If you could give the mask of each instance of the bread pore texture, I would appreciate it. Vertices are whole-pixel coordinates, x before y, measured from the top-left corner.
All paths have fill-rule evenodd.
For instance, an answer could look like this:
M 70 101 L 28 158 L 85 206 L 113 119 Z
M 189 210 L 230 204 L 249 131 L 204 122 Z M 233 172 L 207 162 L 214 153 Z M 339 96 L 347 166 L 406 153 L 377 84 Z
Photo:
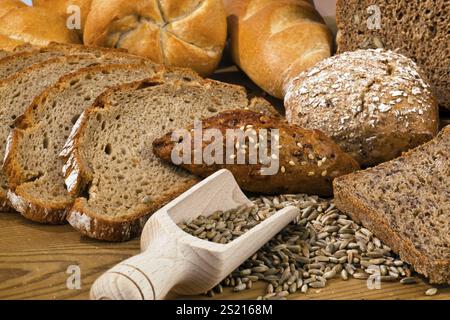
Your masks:
M 83 69 L 63 77 L 53 86 L 49 88 L 39 95 L 27 109 L 10 135 L 8 152 L 5 157 L 4 170 L 8 178 L 9 198 L 12 206 L 24 216 L 34 221 L 45 223 L 64 223 L 67 211 L 73 203 L 73 199 L 66 190 L 62 173 L 64 162 L 59 156 L 73 126 L 82 112 L 93 104 L 96 98 L 109 87 L 153 76 L 164 70 L 156 66 L 136 64 L 137 65 L 120 65 L 98 66 Z
M 400 257 L 404 261 L 412 265 L 415 271 L 429 278 L 430 283 L 450 283 L 450 126 L 446 126 L 433 140 L 410 151 L 398 158 L 379 166 L 338 178 L 334 182 L 335 205 L 359 224 L 360 223 L 370 230 L 381 240 L 392 248 Z

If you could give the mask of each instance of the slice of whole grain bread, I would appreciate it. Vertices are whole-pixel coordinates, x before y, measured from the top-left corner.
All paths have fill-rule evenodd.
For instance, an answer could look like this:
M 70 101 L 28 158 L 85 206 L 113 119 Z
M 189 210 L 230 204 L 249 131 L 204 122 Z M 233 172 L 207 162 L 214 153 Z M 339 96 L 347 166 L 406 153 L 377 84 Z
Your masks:
M 130 61 L 128 57 L 124 58 L 120 55 L 107 53 L 102 56 L 97 56 L 88 54 L 56 57 L 49 60 L 31 66 L 7 78 L 0 81 L 0 141 L 3 141 L 0 152 L 3 156 L 7 143 L 7 138 L 11 129 L 14 127 L 14 122 L 20 117 L 36 96 L 40 94 L 48 87 L 57 82 L 60 77 L 66 74 L 83 68 L 100 64 L 113 64 Z M 6 210 L 6 192 L 8 189 L 7 182 L 4 174 L 0 171 L 0 205 Z M 136 62 L 142 62 L 139 58 Z
M 358 223 L 360 222 L 380 239 L 400 255 L 400 258 L 413 266 L 415 270 L 429 278 L 431 283 L 450 283 L 450 126 L 447 126 L 431 141 L 410 151 L 398 158 L 373 168 L 362 171 L 338 178 L 334 182 L 334 190 L 336 206 Z
M 43 48 L 35 48 L 28 46 L 21 46 L 15 51 L 0 60 L 0 80 L 7 77 L 36 63 L 42 62 L 54 57 L 67 55 L 88 54 L 94 55 L 97 57 L 107 54 L 114 54 L 122 56 L 124 60 L 127 56 L 131 60 L 145 60 L 142 58 L 129 54 L 122 50 L 117 50 L 72 44 L 66 44 L 52 43 L 48 46 Z
M 436 94 L 439 104 L 450 110 L 450 82 L 449 61 L 450 57 L 448 32 L 450 21 L 450 6 L 446 0 L 425 1 L 421 0 L 400 0 L 396 1 L 386 0 L 338 0 L 336 10 L 337 25 L 339 30 L 337 38 L 338 52 L 353 51 L 357 49 L 380 48 L 395 50 L 416 61 L 419 66 L 424 70 Z
M 55 57 L 65 55 L 61 52 L 53 51 L 44 51 L 36 50 L 34 51 L 22 52 L 10 55 L 7 56 L 0 60 L 0 79 L 4 79 L 11 75 L 32 65 L 49 59 Z
M 168 77 L 189 77 L 200 79 L 198 75 L 183 69 L 176 69 L 169 71 L 160 66 L 135 64 L 136 65 L 120 65 L 98 66 L 86 68 L 62 77 L 57 83 L 40 94 L 28 108 L 16 124 L 17 128 L 13 130 L 9 138 L 9 145 L 8 152 L 5 156 L 4 169 L 8 179 L 9 190 L 8 197 L 12 206 L 24 216 L 31 220 L 43 223 L 64 223 L 67 209 L 73 204 L 73 197 L 66 191 L 62 174 L 63 161 L 58 156 L 68 137 L 71 129 L 82 112 L 93 103 L 98 96 L 109 87 L 150 77 L 163 73 Z
M 61 154 L 67 162 L 64 168 L 65 179 L 69 192 L 77 197 L 67 219 L 72 226 L 89 237 L 113 241 L 123 241 L 139 235 L 149 215 L 196 183 L 197 179 L 186 171 L 161 161 L 152 153 L 152 143 L 154 139 L 169 131 L 193 123 L 194 119 L 206 118 L 228 109 L 240 109 L 247 108 L 266 111 L 276 115 L 276 110 L 263 100 L 249 101 L 246 92 L 243 88 L 210 80 L 189 81 L 185 80 L 166 81 L 150 79 L 111 89 L 103 94 L 92 108 L 87 109 L 78 120 Z

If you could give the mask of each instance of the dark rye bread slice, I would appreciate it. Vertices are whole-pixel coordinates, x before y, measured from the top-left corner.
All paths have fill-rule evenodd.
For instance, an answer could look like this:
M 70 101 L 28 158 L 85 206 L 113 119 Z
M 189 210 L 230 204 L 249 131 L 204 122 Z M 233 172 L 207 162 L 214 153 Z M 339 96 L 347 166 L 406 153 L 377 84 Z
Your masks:
M 108 53 L 102 56 L 96 56 L 87 54 L 70 56 L 57 57 L 41 63 L 35 64 L 5 79 L 0 81 L 0 140 L 2 143 L 0 149 L 0 153 L 4 155 L 8 135 L 17 118 L 22 115 L 28 106 L 32 103 L 34 98 L 40 94 L 48 87 L 56 83 L 60 77 L 66 74 L 83 68 L 100 64 L 113 64 L 130 61 L 128 57 L 124 59 L 121 55 L 117 55 Z M 0 171 L 0 207 L 7 208 L 6 203 L 6 193 L 8 189 L 7 182 L 4 174 Z M 139 58 L 136 62 L 142 62 Z
M 431 141 L 410 151 L 398 158 L 370 169 L 338 178 L 334 182 L 335 205 L 357 222 L 361 222 L 368 229 L 400 255 L 401 259 L 412 265 L 416 271 L 428 277 L 431 283 L 450 283 L 450 126 L 447 126 Z
M 264 110 L 271 114 L 277 114 L 276 110 L 264 100 L 260 99 L 249 101 L 246 91 L 240 87 L 209 80 L 189 81 L 185 80 L 165 81 L 150 79 L 118 87 L 105 92 L 97 101 L 95 105 L 85 111 L 77 122 L 61 154 L 67 162 L 64 168 L 66 185 L 71 193 L 78 196 L 66 219 L 75 229 L 92 238 L 113 241 L 124 241 L 136 236 L 140 233 L 149 215 L 196 183 L 197 179 L 186 171 L 161 161 L 152 153 L 152 142 L 166 132 L 192 124 L 195 118 L 206 118 L 228 109 L 239 109 L 248 108 L 256 110 Z
M 9 138 L 9 147 L 5 156 L 4 169 L 8 179 L 9 190 L 8 197 L 10 204 L 25 217 L 36 222 L 56 224 L 65 222 L 66 212 L 73 203 L 74 199 L 66 190 L 62 173 L 64 162 L 58 156 L 70 134 L 70 130 L 82 112 L 93 103 L 98 96 L 109 87 L 117 85 L 160 75 L 167 78 L 174 77 L 185 77 L 193 79 L 201 79 L 198 75 L 190 71 L 182 69 L 175 69 L 168 71 L 162 67 L 136 65 L 114 65 L 90 67 L 62 77 L 58 83 L 44 91 L 27 109 L 16 124 L 17 128 L 13 130 Z
M 66 44 L 52 43 L 48 46 L 43 48 L 34 48 L 27 46 L 22 46 L 15 51 L 14 53 L 7 56 L 0 60 L 0 80 L 7 77 L 36 63 L 42 62 L 55 57 L 67 55 L 87 54 L 91 54 L 99 57 L 106 54 L 114 54 L 123 56 L 123 58 L 127 57 L 131 60 L 145 59 L 126 53 L 126 51 L 95 47 L 71 44 Z
M 446 0 L 427 1 L 421 0 L 402 0 L 398 1 L 386 0 L 338 0 L 336 9 L 337 25 L 339 30 L 337 38 L 338 52 L 353 51 L 357 49 L 380 48 L 395 50 L 415 60 L 425 72 L 435 91 L 439 104 L 450 109 L 450 79 L 449 64 L 450 56 L 448 31 L 450 23 L 450 6 Z M 369 7 L 374 5 L 379 9 L 380 29 L 371 24 L 377 19 L 378 13 Z

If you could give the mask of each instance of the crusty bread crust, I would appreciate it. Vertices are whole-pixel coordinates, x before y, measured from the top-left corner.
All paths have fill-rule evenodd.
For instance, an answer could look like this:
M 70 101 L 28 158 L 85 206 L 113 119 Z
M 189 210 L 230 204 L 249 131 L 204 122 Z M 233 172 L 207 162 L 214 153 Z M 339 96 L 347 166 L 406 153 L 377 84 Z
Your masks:
M 230 37 L 230 50 L 234 61 L 257 85 L 274 97 L 282 99 L 285 93 L 284 85 L 293 77 L 331 55 L 333 48 L 333 38 L 330 31 L 319 14 L 315 9 L 313 4 L 305 0 L 273 0 L 269 1 L 251 0 L 224 0 L 228 18 L 228 26 Z
M 433 90 L 437 97 L 439 105 L 450 110 L 450 74 L 448 70 L 449 51 L 448 42 L 448 29 L 450 21 L 450 7 L 445 0 L 420 1 L 360 0 L 337 0 L 336 11 L 337 26 L 339 30 L 337 38 L 338 53 L 360 49 L 375 48 L 383 48 L 395 50 L 415 60 L 426 73 L 427 78 L 433 86 Z M 368 28 L 368 22 L 375 22 L 378 17 L 381 28 L 376 27 Z M 373 5 L 380 10 L 381 16 L 373 8 L 369 9 Z
M 318 130 L 306 129 L 290 125 L 284 120 L 267 116 L 263 116 L 259 113 L 247 110 L 229 110 L 202 121 L 202 130 L 217 129 L 226 137 L 226 130 L 234 130 L 250 125 L 257 135 L 260 129 L 268 130 L 275 129 L 279 130 L 278 138 L 280 147 L 278 156 L 279 162 L 278 171 L 271 175 L 261 175 L 262 164 L 224 164 L 214 164 L 210 165 L 204 164 L 181 164 L 181 166 L 191 172 L 202 177 L 206 177 L 221 169 L 227 169 L 231 171 L 242 189 L 249 192 L 268 194 L 293 193 L 308 193 L 327 197 L 332 195 L 332 180 L 338 176 L 350 173 L 359 169 L 358 163 L 348 155 L 343 152 L 333 141 Z M 153 154 L 171 164 L 171 157 L 175 144 L 172 140 L 172 131 L 160 138 L 153 141 Z M 203 151 L 209 144 L 204 142 L 202 147 Z M 192 145 L 192 156 L 194 153 L 194 145 Z M 185 130 L 192 130 L 192 125 Z M 224 140 L 222 148 L 226 147 Z
M 64 43 L 81 43 L 80 39 L 76 31 L 66 27 L 66 19 L 61 16 L 53 14 L 51 10 L 40 8 L 25 6 L 26 7 L 9 10 L 6 14 L 1 17 L 0 24 L 0 33 L 9 37 L 14 40 L 18 40 L 38 46 L 43 46 L 47 45 L 52 41 Z
M 150 213 L 155 212 L 173 199 L 181 194 L 199 182 L 199 180 L 193 179 L 176 188 L 162 200 L 156 202 L 149 208 L 145 210 L 136 211 L 133 215 L 129 215 L 125 218 L 111 218 L 105 215 L 101 215 L 85 206 L 86 202 L 86 198 L 77 198 L 73 206 L 70 210 L 67 216 L 67 221 L 79 232 L 89 237 L 100 240 L 117 242 L 126 241 L 140 235 L 146 222 L 150 216 Z
M 71 204 L 66 204 L 66 206 L 62 208 L 59 204 L 55 206 L 36 198 L 28 196 L 26 193 L 22 192 L 21 186 L 14 191 L 8 190 L 7 194 L 8 204 L 23 216 L 29 220 L 40 223 L 58 225 L 66 223 L 67 208 Z
M 307 128 L 319 129 L 332 138 L 343 150 L 351 155 L 364 167 L 373 166 L 397 157 L 403 152 L 429 141 L 438 133 L 439 113 L 437 103 L 430 90 L 429 84 L 421 78 L 421 72 L 412 60 L 394 52 L 381 50 L 360 50 L 344 53 L 324 60 L 291 81 L 285 99 L 286 116 L 289 122 Z
M 92 3 L 90 12 L 87 18 L 84 33 L 84 43 L 108 47 L 126 48 L 133 53 L 147 57 L 154 61 L 168 66 L 189 67 L 204 76 L 210 75 L 219 64 L 226 41 L 227 30 L 226 21 L 226 16 L 222 1 L 214 0 L 191 1 L 177 0 L 156 1 L 140 0 L 131 1 L 127 0 L 97 0 Z
M 170 195 L 159 201 L 154 201 L 150 207 L 144 211 L 137 211 L 125 218 L 111 218 L 105 215 L 101 215 L 86 206 L 86 199 L 81 197 L 76 199 L 73 206 L 68 213 L 67 220 L 75 229 L 85 235 L 96 239 L 110 241 L 126 241 L 140 234 L 149 216 L 149 212 L 154 212 L 171 200 L 197 183 L 198 179 L 193 179 L 182 186 L 172 191 Z M 127 90 L 131 90 L 139 87 L 142 83 L 149 84 L 159 84 L 163 83 L 161 77 L 157 76 L 156 77 L 142 81 L 117 86 L 106 91 L 100 96 L 96 100 L 92 107 L 84 111 L 74 126 L 65 146 L 60 154 L 62 158 L 66 161 L 63 171 L 66 181 L 66 185 L 68 190 L 71 195 L 75 196 L 81 193 L 92 180 L 92 171 L 79 152 L 79 148 L 82 144 L 81 137 L 84 133 L 89 115 L 97 108 L 109 109 L 108 97 L 116 91 Z
M 351 219 L 370 230 L 382 241 L 392 248 L 394 252 L 398 253 L 402 260 L 412 265 L 416 271 L 428 277 L 431 283 L 446 283 L 450 284 L 450 260 L 446 259 L 431 261 L 423 253 L 416 249 L 411 239 L 400 233 L 395 231 L 380 215 L 375 209 L 371 207 L 355 194 L 348 182 L 353 180 L 357 177 L 365 175 L 365 171 L 361 171 L 338 178 L 333 183 L 336 206 L 343 212 L 349 215 Z M 403 155 L 402 158 L 407 159 L 416 151 L 412 150 Z M 450 125 L 443 129 L 442 134 L 450 135 Z M 433 140 L 420 147 L 421 149 L 427 145 L 433 143 Z M 379 165 L 382 166 L 388 166 L 389 162 Z

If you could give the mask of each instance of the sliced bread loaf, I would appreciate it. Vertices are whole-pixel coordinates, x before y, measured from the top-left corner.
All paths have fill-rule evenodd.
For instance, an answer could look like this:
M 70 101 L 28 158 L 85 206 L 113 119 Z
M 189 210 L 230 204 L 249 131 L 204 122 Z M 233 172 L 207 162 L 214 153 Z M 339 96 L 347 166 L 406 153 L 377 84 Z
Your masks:
M 338 49 L 340 53 L 346 51 L 353 51 L 357 49 L 380 48 L 395 50 L 415 60 L 425 72 L 435 91 L 439 104 L 450 109 L 450 82 L 449 61 L 450 57 L 449 42 L 450 8 L 449 2 L 444 0 L 427 1 L 419 0 L 401 0 L 397 1 L 387 0 L 338 0 L 336 11 L 337 23 L 339 30 L 337 40 Z
M 195 74 L 189 71 L 175 69 L 170 71 L 158 66 L 144 66 L 140 64 L 133 65 L 120 65 L 100 66 L 85 68 L 61 78 L 57 84 L 47 89 L 39 96 L 34 101 L 16 123 L 17 128 L 13 130 L 8 140 L 9 144 L 4 163 L 4 171 L 8 178 L 9 189 L 8 197 L 13 208 L 29 219 L 35 221 L 45 223 L 64 223 L 67 209 L 72 205 L 74 199 L 66 190 L 62 173 L 63 161 L 58 156 L 70 134 L 70 130 L 82 112 L 93 103 L 98 96 L 109 87 L 150 77 L 168 72 L 166 76 L 200 78 Z
M 84 234 L 94 238 L 113 241 L 123 241 L 138 235 L 149 215 L 198 181 L 194 176 L 176 167 L 158 160 L 152 152 L 152 144 L 155 139 L 168 131 L 189 125 L 197 118 L 206 118 L 228 109 L 244 109 L 265 110 L 273 115 L 277 112 L 264 100 L 249 100 L 243 88 L 210 80 L 186 81 L 156 81 L 151 79 L 114 88 L 103 94 L 92 108 L 87 109 L 80 117 L 72 132 L 61 155 L 66 159 L 64 170 L 66 185 L 71 193 L 78 196 L 68 215 L 67 219 L 72 226 Z
M 0 81 L 0 141 L 3 141 L 0 152 L 3 156 L 5 150 L 6 142 L 8 135 L 16 120 L 26 109 L 32 102 L 35 97 L 48 87 L 56 83 L 59 78 L 63 75 L 77 70 L 83 68 L 100 64 L 111 64 L 123 62 L 123 57 L 112 54 L 106 54 L 100 57 L 86 54 L 80 55 L 57 57 L 41 63 L 35 64 L 17 73 L 6 79 Z M 4 174 L 0 172 L 0 204 L 5 205 L 6 197 L 6 192 L 8 188 Z M 128 62 L 128 57 L 124 60 Z
M 72 44 L 67 44 L 51 43 L 50 45 L 44 48 L 38 49 L 27 46 L 22 46 L 13 54 L 11 54 L 0 60 L 0 79 L 5 78 L 36 63 L 42 62 L 54 57 L 67 55 L 90 54 L 99 57 L 106 54 L 113 54 L 122 56 L 124 60 L 127 56 L 131 60 L 135 61 L 138 60 L 144 60 L 144 58 L 129 54 L 122 50 L 117 50 Z
M 337 178 L 334 183 L 335 204 L 338 208 L 349 215 L 355 222 L 360 222 L 380 239 L 400 255 L 401 259 L 412 265 L 416 271 L 428 277 L 431 283 L 450 283 L 450 126 L 446 126 L 435 139 L 411 151 L 396 159 L 373 168 Z

